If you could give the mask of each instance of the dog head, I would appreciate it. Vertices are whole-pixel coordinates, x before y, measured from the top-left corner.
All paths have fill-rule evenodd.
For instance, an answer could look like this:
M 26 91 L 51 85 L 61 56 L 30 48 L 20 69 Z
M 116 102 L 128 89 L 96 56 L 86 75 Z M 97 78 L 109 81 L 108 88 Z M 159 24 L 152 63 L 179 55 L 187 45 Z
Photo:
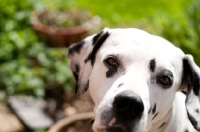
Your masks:
M 95 121 L 92 129 L 96 132 L 104 132 L 119 131 L 130 132 L 134 131 L 141 132 L 148 131 L 151 127 L 152 124 L 161 119 L 168 113 L 171 108 L 177 91 L 187 91 L 186 107 L 190 121 L 197 130 L 200 130 L 200 115 L 199 92 L 200 72 L 199 68 L 195 63 L 191 55 L 186 55 L 179 49 L 163 38 L 149 34 L 147 32 L 137 29 L 104 29 L 101 33 L 87 37 L 86 39 L 81 42 L 74 45 L 69 48 L 69 58 L 70 66 L 77 82 L 76 91 L 76 95 L 82 95 L 88 88 L 95 105 Z

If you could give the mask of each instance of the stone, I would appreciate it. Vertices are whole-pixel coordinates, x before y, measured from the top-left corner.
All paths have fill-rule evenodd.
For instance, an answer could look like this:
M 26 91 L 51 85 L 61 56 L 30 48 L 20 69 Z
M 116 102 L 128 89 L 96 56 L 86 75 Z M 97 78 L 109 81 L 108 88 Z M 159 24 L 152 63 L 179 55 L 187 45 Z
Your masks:
M 28 97 L 10 97 L 8 98 L 8 102 L 10 106 L 14 112 L 26 126 L 27 127 L 32 130 L 43 129 L 49 128 L 53 123 L 53 121 L 50 117 L 45 111 L 45 107 L 46 105 L 44 100 L 40 100 L 30 96 L 26 96 Z
M 20 121 L 18 119 L 9 109 L 4 103 L 0 103 L 0 132 L 19 132 L 24 131 L 24 128 Z

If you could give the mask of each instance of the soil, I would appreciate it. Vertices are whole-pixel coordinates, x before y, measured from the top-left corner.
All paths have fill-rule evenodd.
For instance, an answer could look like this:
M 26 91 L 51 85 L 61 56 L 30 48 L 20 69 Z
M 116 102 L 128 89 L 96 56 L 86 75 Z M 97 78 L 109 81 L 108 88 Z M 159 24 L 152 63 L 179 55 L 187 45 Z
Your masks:
M 72 124 L 68 126 L 62 130 L 60 131 L 63 132 L 93 132 L 91 128 L 92 128 L 92 126 L 93 120 L 91 123 L 90 120 L 86 120 L 88 121 L 77 121 L 77 122 Z
M 52 131 L 55 132 L 93 132 L 91 128 L 94 120 L 93 120 L 93 112 L 94 104 L 88 92 L 87 92 L 83 95 L 79 97 L 75 95 L 74 91 L 67 91 L 69 92 L 63 91 L 63 89 L 55 89 L 47 90 L 47 95 L 45 99 L 46 103 L 45 113 L 47 113 L 54 121 L 54 122 L 53 126 L 57 125 L 59 122 L 68 119 L 68 120 L 75 116 L 82 114 L 80 113 L 92 113 L 92 114 L 90 114 L 89 119 L 80 120 L 70 123 L 67 125 L 61 125 L 64 127 L 60 127 L 59 131 Z M 2 118 L 2 121 L 0 127 L 0 131 L 14 131 L 12 132 L 19 131 L 29 132 L 29 127 L 25 125 L 25 124 L 21 122 L 20 117 L 16 116 L 10 109 L 11 108 L 5 105 L 7 104 L 0 103 L 0 121 Z
M 68 28 L 81 25 L 90 19 L 91 19 L 91 15 L 90 12 L 83 10 L 77 10 L 73 9 L 75 10 L 63 11 L 47 11 L 43 12 L 38 15 L 38 21 L 43 24 L 54 27 L 59 28 Z
M 87 92 L 83 95 L 79 97 L 75 95 L 74 91 L 69 92 L 65 92 L 61 91 L 59 93 L 57 89 L 57 94 L 55 91 L 51 91 L 56 98 L 57 100 L 57 104 L 58 108 L 54 111 L 52 110 L 47 110 L 52 112 L 50 113 L 54 113 L 52 117 L 56 120 L 55 125 L 58 121 L 73 115 L 80 113 L 92 112 L 94 107 L 94 104 L 88 92 Z M 94 120 L 92 119 L 88 119 L 86 120 L 80 120 L 76 122 L 70 124 L 61 129 L 61 131 L 59 132 L 93 132 L 91 128 Z M 64 97 L 60 96 L 61 97 L 59 100 L 58 95 L 63 95 L 61 94 L 63 93 L 67 93 L 62 96 Z M 52 98 L 52 96 L 49 92 L 48 95 L 49 96 L 50 94 Z
M 69 109 L 71 109 L 71 113 L 73 108 L 74 108 L 74 110 L 78 113 L 89 112 L 93 111 L 94 106 L 91 98 L 89 94 L 90 93 L 87 93 L 81 97 L 73 96 L 72 99 L 74 101 L 68 102 L 68 103 L 70 107 L 66 107 L 65 109 L 65 113 L 68 114 L 69 114 Z M 94 120 L 93 119 L 89 119 L 87 120 L 79 121 L 74 123 L 70 125 L 65 128 L 66 131 L 64 132 L 93 132 L 91 128 L 92 128 L 92 125 Z

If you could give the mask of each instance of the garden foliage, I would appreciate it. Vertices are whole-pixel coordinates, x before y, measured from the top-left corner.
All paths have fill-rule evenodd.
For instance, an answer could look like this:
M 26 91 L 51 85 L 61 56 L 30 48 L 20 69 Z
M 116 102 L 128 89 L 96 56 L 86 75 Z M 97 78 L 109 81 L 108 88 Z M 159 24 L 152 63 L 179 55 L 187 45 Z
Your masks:
M 32 94 L 40 97 L 45 95 L 45 89 L 52 88 L 60 88 L 69 89 L 73 88 L 74 81 L 70 70 L 68 66 L 67 53 L 67 49 L 56 49 L 50 48 L 46 45 L 46 41 L 38 36 L 38 34 L 31 28 L 30 21 L 31 12 L 35 10 L 40 11 L 44 10 L 44 5 L 51 6 L 51 8 L 65 10 L 67 5 L 71 8 L 75 6 L 76 2 L 83 5 L 83 7 L 89 6 L 92 12 L 100 16 L 105 20 L 109 21 L 111 26 L 113 27 L 124 21 L 123 25 L 130 23 L 126 27 L 130 27 L 131 23 L 134 23 L 136 19 L 140 22 L 139 16 L 143 18 L 147 14 L 153 14 L 155 10 L 160 10 L 152 6 L 157 4 L 146 2 L 144 4 L 138 1 L 134 1 L 133 8 L 126 7 L 130 5 L 131 1 L 110 3 L 105 2 L 106 3 L 104 10 L 101 9 L 103 4 L 99 4 L 100 1 L 93 2 L 91 4 L 90 0 L 81 1 L 65 0 L 54 0 L 50 3 L 49 0 L 0 0 L 0 73 L 0 89 L 10 95 L 17 94 Z M 176 4 L 172 4 L 168 1 L 163 1 L 170 4 L 168 7 L 174 6 L 168 16 L 163 11 L 161 15 L 156 14 L 152 19 L 156 21 L 153 26 L 157 33 L 181 48 L 186 53 L 192 54 L 200 67 L 200 54 L 199 50 L 200 44 L 200 0 L 195 0 L 185 11 L 184 16 L 177 15 L 172 13 L 174 11 L 181 12 L 183 11 L 178 10 L 181 2 L 173 1 L 178 3 Z M 144 25 L 144 27 L 152 26 L 151 22 L 147 21 Z M 159 4 L 159 7 L 163 9 L 165 4 Z M 148 11 L 143 6 L 143 5 L 148 6 Z M 124 10 L 118 10 L 118 6 Z M 145 14 L 141 15 L 143 10 Z M 45 3 L 40 3 L 42 1 Z M 142 12 L 137 12 L 139 10 Z M 179 3 L 179 6 L 176 5 Z M 151 6 L 147 5 L 151 4 Z M 113 16 L 106 16 L 111 15 Z
M 156 23 L 157 27 L 156 28 L 159 34 L 163 37 L 170 41 L 174 44 L 181 48 L 184 52 L 188 54 L 192 54 L 197 64 L 200 66 L 200 14 L 200 1 L 198 0 L 194 0 L 185 10 L 184 14 L 181 16 L 174 16 L 163 14 L 158 15 L 156 18 Z
M 0 90 L 5 91 L 8 95 L 19 94 L 28 94 L 35 95 L 42 98 L 45 94 L 45 89 L 50 88 L 62 88 L 70 90 L 73 86 L 73 79 L 72 74 L 68 66 L 67 53 L 67 49 L 61 49 L 49 48 L 45 43 L 44 39 L 40 38 L 36 32 L 31 28 L 30 21 L 31 12 L 35 10 L 42 10 L 42 5 L 34 0 L 24 0 L 20 1 L 16 0 L 0 0 L 0 64 Z

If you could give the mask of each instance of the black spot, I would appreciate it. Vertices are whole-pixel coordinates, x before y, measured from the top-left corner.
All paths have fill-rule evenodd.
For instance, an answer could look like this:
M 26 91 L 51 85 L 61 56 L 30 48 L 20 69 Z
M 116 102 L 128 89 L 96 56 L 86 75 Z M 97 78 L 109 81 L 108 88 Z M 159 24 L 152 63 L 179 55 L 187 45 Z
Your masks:
M 196 125 L 198 124 L 194 117 L 189 114 L 187 110 L 187 114 L 190 121 L 196 130 L 198 126 Z
M 120 87 L 125 84 L 122 83 L 117 86 Z
M 68 57 L 69 56 L 75 54 L 73 53 L 78 53 L 79 54 L 81 49 L 83 46 L 85 42 L 83 41 L 82 41 L 74 45 L 72 45 L 69 49 Z
M 93 38 L 93 43 L 92 43 L 93 45 L 99 45 L 99 47 L 96 46 L 96 47 L 94 46 L 93 51 L 91 52 L 84 61 L 86 63 L 92 59 L 94 59 L 92 58 L 92 54 L 96 54 L 95 52 L 97 52 L 101 45 L 105 40 L 103 41 L 103 40 L 99 40 L 99 39 L 106 39 L 106 38 L 102 38 L 104 36 L 102 34 L 103 33 L 103 31 L 98 34 L 96 36 L 94 36 L 94 38 Z M 94 51 L 95 48 L 97 51 Z M 96 41 L 98 44 L 96 44 Z M 101 35 L 103 36 L 101 37 Z M 102 42 L 101 44 L 100 42 Z M 99 41 L 101 41 L 99 42 Z
M 198 96 L 199 94 L 200 81 L 199 83 L 200 79 L 197 74 L 198 73 L 194 72 L 194 76 L 193 85 L 194 83 L 193 90 L 195 95 Z
M 188 82 L 188 92 L 192 87 L 193 89 L 194 93 L 197 97 L 199 94 L 200 80 L 197 73 L 195 72 L 193 68 L 188 59 L 184 58 L 183 60 L 183 64 L 184 68 L 183 67 L 184 71 L 184 77 L 182 82 L 186 81 L 185 80 L 185 78 Z
M 155 104 L 152 110 L 152 114 L 154 114 L 156 111 L 156 104 Z
M 87 83 L 84 88 L 84 92 L 86 92 L 88 90 L 89 86 L 89 81 L 88 79 Z
M 85 87 L 80 88 L 79 83 L 76 83 L 75 92 L 78 96 L 79 96 L 85 92 L 86 92 L 89 86 L 89 79 L 86 84 L 83 84 L 81 85 Z
M 75 71 L 73 73 L 74 77 L 76 81 L 77 83 L 79 79 L 80 66 L 77 64 L 75 64 Z M 78 84 L 76 83 L 75 92 L 77 95 L 78 88 Z
M 74 72 L 73 72 L 74 77 L 76 81 L 77 83 L 78 81 L 79 76 L 78 73 Z
M 153 116 L 152 120 L 154 120 L 154 118 L 159 114 L 157 113 Z
M 199 109 L 194 110 L 197 112 L 195 113 L 199 113 Z
M 77 83 L 78 81 L 80 68 L 78 64 L 75 64 L 75 71 L 73 73 L 74 77 L 76 81 Z
M 75 87 L 75 92 L 77 95 L 80 95 L 78 94 L 79 84 L 77 82 Z M 74 75 L 75 76 L 75 75 Z M 75 78 L 76 78 L 76 77 Z
M 93 39 L 93 44 L 92 42 L 93 46 L 97 41 L 103 32 L 104 31 L 100 32 L 99 34 L 95 35 Z
M 184 94 L 187 95 L 187 92 L 185 91 L 180 91 Z
M 149 67 L 151 72 L 154 72 L 156 67 L 156 64 L 155 59 L 151 59 L 153 60 L 150 60 Z
M 91 57 L 91 64 L 94 65 L 96 54 L 99 49 L 102 45 L 104 41 L 108 38 L 109 34 L 107 31 L 106 33 L 100 36 L 100 37 L 94 45 L 94 47 L 92 51 L 91 55 L 90 59 Z
M 189 132 L 187 129 L 183 132 Z
M 91 60 L 91 52 L 84 61 L 86 63 Z
M 124 71 L 122 75 L 125 75 L 126 74 L 126 70 L 125 73 Z
M 112 76 L 113 75 L 115 75 L 113 74 L 117 72 L 117 67 L 112 67 L 114 68 L 110 68 L 106 73 L 106 77 L 108 78 Z
M 79 65 L 77 64 L 76 63 L 75 68 L 76 73 L 79 73 L 80 69 Z
M 159 130 L 160 129 L 167 123 L 165 122 L 163 123 L 159 126 Z
M 148 112 L 150 115 L 151 110 L 151 106 Z

